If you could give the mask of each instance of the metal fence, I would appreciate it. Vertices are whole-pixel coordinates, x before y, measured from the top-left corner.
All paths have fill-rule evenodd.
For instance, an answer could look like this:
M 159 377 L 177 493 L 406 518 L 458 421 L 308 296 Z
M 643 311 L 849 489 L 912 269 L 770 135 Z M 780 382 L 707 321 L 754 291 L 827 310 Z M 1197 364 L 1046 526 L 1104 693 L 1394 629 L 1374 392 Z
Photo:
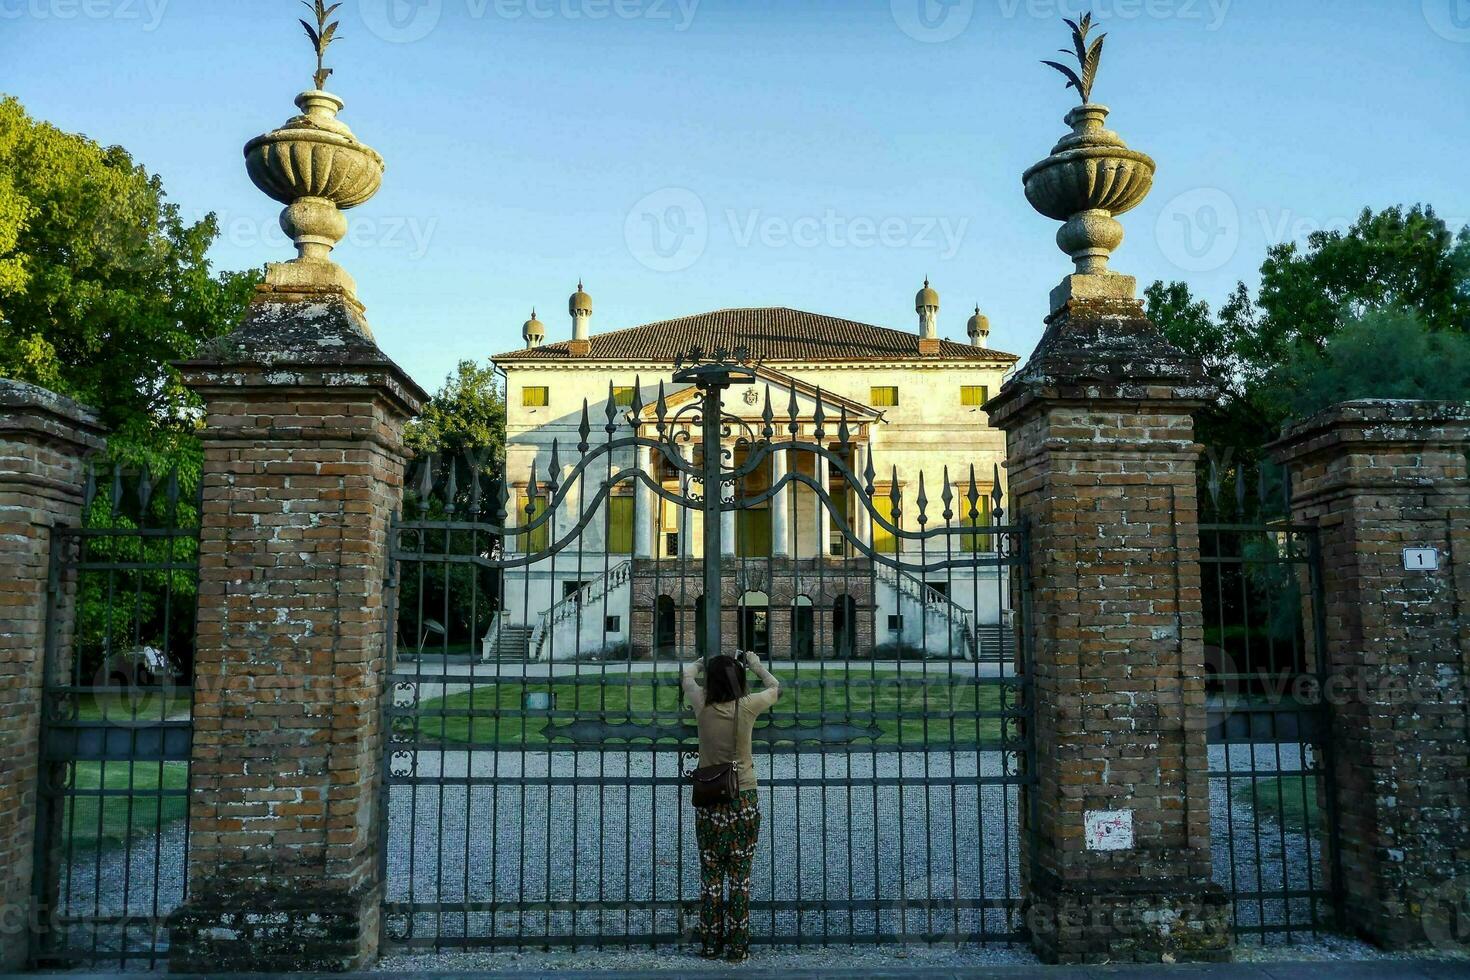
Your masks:
M 129 968 L 155 968 L 167 954 L 166 916 L 184 898 L 198 540 L 198 500 L 182 492 L 177 473 L 156 480 L 148 471 L 129 473 L 110 468 L 87 476 L 82 527 L 55 529 L 52 542 L 41 730 L 42 734 L 36 868 L 34 882 L 37 923 L 31 958 L 38 966 L 81 963 Z
M 754 733 L 763 818 L 752 903 L 753 942 L 767 944 L 915 941 L 1001 942 L 1019 939 L 1020 866 L 1032 852 L 1019 830 L 1019 787 L 1030 780 L 1028 646 L 1010 639 L 1025 626 L 1024 529 L 1001 523 L 1003 499 L 973 473 L 882 477 L 861 429 L 820 392 L 764 390 L 743 419 L 724 409 L 723 392 L 756 377 L 737 357 L 681 364 L 682 397 L 663 388 L 583 409 L 571 446 L 552 445 L 525 475 L 477 458 L 421 460 L 391 539 L 397 634 L 388 687 L 384 809 L 385 943 L 409 948 L 654 944 L 683 941 L 697 920 L 698 866 L 685 772 L 698 739 L 678 686 L 680 666 L 708 651 L 758 650 L 782 682 L 782 698 Z
M 1340 874 L 1335 865 L 1337 825 L 1332 774 L 1330 708 L 1324 696 L 1321 578 L 1315 528 L 1290 523 L 1289 480 L 1265 464 L 1223 466 L 1211 463 L 1202 507 L 1213 521 L 1200 526 L 1209 710 L 1209 749 L 1214 877 L 1233 897 L 1233 927 L 1239 942 L 1288 943 L 1332 929 L 1338 920 Z

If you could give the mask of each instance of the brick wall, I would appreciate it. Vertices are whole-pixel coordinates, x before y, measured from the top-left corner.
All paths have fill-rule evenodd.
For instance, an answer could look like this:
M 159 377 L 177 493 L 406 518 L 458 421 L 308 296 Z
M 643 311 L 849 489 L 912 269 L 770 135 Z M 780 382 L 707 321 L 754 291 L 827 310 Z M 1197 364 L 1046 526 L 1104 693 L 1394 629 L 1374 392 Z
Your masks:
M 47 595 L 53 527 L 79 524 L 86 456 L 102 449 L 101 429 L 95 416 L 76 403 L 34 386 L 0 379 L 0 566 L 6 571 L 0 578 L 0 717 L 6 720 L 0 727 L 0 972 L 24 966 L 35 911 L 31 906 L 36 823 L 39 729 L 48 608 Z M 57 597 L 63 609 L 70 609 L 68 583 L 57 583 L 64 588 Z M 62 612 L 57 620 L 70 628 L 70 617 Z
M 230 347 L 185 366 L 185 378 L 207 401 L 204 462 L 188 901 L 172 918 L 171 968 L 200 971 L 345 969 L 363 964 L 376 954 L 380 896 L 378 805 L 386 618 L 384 588 L 389 521 L 400 500 L 404 466 L 402 426 L 423 395 L 355 329 L 350 305 L 329 305 L 326 319 L 312 306 L 258 301 L 241 331 L 254 347 L 251 361 L 235 360 Z
M 1035 837 L 1035 865 L 1024 862 L 1028 926 L 1037 952 L 1048 961 L 1215 959 L 1226 955 L 1225 896 L 1211 883 L 1205 701 L 1195 473 L 1197 454 L 1190 412 L 1208 393 L 1197 366 L 1161 341 L 1134 301 L 1073 302 L 1049 319 L 1046 337 L 1029 363 L 986 408 L 994 424 L 1005 429 L 1012 515 L 1028 524 L 1036 782 L 1022 803 L 1023 825 Z M 1121 812 L 1132 820 L 1133 844 L 1118 850 L 1089 849 L 1084 833 L 1088 813 Z
M 1386 946 L 1410 946 L 1428 941 L 1463 946 L 1463 897 L 1470 892 L 1470 749 L 1466 689 L 1470 674 L 1470 479 L 1467 475 L 1470 408 L 1463 404 L 1370 401 L 1343 403 L 1293 428 L 1273 448 L 1274 457 L 1292 469 L 1294 520 L 1317 526 L 1322 557 L 1326 649 L 1339 816 L 1341 881 L 1349 927 Z M 1438 570 L 1405 570 L 1404 548 L 1434 548 L 1440 557 Z

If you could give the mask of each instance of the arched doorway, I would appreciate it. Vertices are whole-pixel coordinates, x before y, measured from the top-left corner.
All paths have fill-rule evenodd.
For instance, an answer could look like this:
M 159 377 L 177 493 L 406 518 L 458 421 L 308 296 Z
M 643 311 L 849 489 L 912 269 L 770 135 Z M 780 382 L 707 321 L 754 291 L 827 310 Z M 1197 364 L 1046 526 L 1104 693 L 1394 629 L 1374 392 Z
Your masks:
M 851 659 L 855 654 L 855 642 L 857 623 L 857 607 L 855 601 L 851 595 L 844 593 L 836 598 L 832 612 L 833 656 L 839 659 Z
M 794 659 L 815 659 L 815 634 L 814 609 L 812 599 L 805 595 L 798 595 L 793 602 L 792 611 L 791 654 Z
M 670 596 L 665 594 L 658 596 L 655 602 L 653 646 L 656 654 L 672 652 L 676 647 L 676 609 L 674 599 Z
M 769 656 L 769 598 L 766 593 L 759 591 L 747 591 L 741 597 L 739 605 L 739 649 L 754 652 L 762 656 Z

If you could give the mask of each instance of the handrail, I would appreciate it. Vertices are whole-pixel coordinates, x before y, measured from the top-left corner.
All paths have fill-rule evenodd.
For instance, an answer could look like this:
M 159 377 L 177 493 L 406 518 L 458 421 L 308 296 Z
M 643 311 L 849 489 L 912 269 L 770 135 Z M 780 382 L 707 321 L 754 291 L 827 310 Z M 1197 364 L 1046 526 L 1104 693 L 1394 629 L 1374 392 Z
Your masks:
M 906 572 L 875 564 L 880 580 L 891 576 L 895 581 L 890 582 L 897 590 L 920 602 L 925 614 L 938 611 L 935 607 L 948 606 L 947 622 L 953 622 L 958 619 L 965 641 L 970 648 L 968 655 L 972 658 L 978 655 L 978 635 L 975 629 L 973 613 L 927 583 Z
M 601 575 L 565 596 L 542 613 L 531 637 L 529 649 L 530 653 L 529 659 L 539 661 L 546 638 L 556 625 L 577 614 L 589 604 L 596 601 L 612 589 L 624 583 L 631 577 L 632 559 L 626 559 Z

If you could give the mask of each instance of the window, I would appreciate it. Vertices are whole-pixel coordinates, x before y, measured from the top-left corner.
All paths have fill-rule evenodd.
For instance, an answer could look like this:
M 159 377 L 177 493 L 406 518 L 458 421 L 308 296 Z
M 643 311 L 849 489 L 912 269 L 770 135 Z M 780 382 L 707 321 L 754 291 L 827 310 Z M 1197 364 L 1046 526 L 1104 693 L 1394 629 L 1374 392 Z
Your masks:
M 608 554 L 627 555 L 632 553 L 634 536 L 634 496 L 613 496 L 608 498 L 608 524 L 606 534 Z
M 549 403 L 549 388 L 545 386 L 524 386 L 522 390 L 522 406 L 527 407 L 547 407 Z
M 612 390 L 615 405 L 619 407 L 628 407 L 632 405 L 634 396 L 635 388 L 632 386 L 614 386 Z
M 544 516 L 546 512 L 546 500 L 543 496 L 529 497 L 525 488 L 517 492 L 517 508 L 516 519 L 519 526 L 525 528 Z M 532 553 L 546 550 L 549 538 L 549 521 L 527 531 L 521 531 L 517 536 L 517 546 L 522 553 Z
M 902 615 L 891 614 L 887 617 L 888 629 L 891 633 L 901 631 L 903 619 Z
M 988 400 L 988 386 L 982 385 L 962 385 L 961 390 L 961 405 L 967 407 L 980 407 Z
M 898 540 L 894 533 L 884 526 L 875 518 L 872 523 L 872 546 L 875 551 L 896 554 L 898 550 Z M 901 524 L 893 519 L 893 501 L 887 492 L 879 493 L 875 492 L 872 502 L 877 515 L 901 528 Z
M 847 543 L 843 526 L 851 527 L 849 500 L 849 494 L 846 489 L 846 484 L 832 487 L 832 510 L 828 512 L 829 534 L 828 556 L 833 557 L 845 557 L 847 550 Z
M 737 556 L 748 558 L 771 556 L 772 526 L 770 509 L 766 507 L 757 509 L 744 509 L 737 511 Z
M 616 633 L 621 632 L 621 616 L 615 615 L 610 615 L 605 617 L 605 632 L 610 633 Z
M 898 407 L 898 388 L 894 386 L 871 386 L 869 404 L 874 407 Z
M 958 526 L 962 528 L 979 528 L 990 527 L 991 499 L 988 495 L 980 497 L 976 504 L 979 514 L 972 519 L 970 515 L 970 504 L 968 499 L 962 499 L 959 504 Z M 993 550 L 990 534 L 960 534 L 959 550 L 963 552 L 987 552 Z

